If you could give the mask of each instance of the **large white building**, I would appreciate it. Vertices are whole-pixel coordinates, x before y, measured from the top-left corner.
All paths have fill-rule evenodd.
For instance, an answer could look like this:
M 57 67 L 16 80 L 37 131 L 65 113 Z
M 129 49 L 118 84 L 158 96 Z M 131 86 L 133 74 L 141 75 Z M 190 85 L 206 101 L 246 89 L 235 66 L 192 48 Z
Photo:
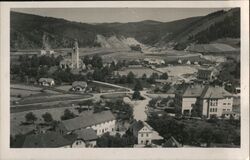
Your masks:
M 61 134 L 70 134 L 78 130 L 87 129 L 91 128 L 96 132 L 97 136 L 100 136 L 105 133 L 109 132 L 110 134 L 114 134 L 115 132 L 116 120 L 113 114 L 109 111 L 104 111 L 96 113 L 92 113 L 91 111 L 82 112 L 78 117 L 71 119 L 62 121 L 58 126 L 56 130 Z
M 176 103 L 178 108 L 181 112 L 181 113 L 186 115 L 190 115 L 194 106 L 197 105 L 201 115 L 209 118 L 212 116 L 221 117 L 224 113 L 225 112 L 232 111 L 233 105 L 233 96 L 223 88 L 218 86 L 206 86 L 202 85 L 198 84 L 200 85 L 191 85 L 186 88 L 183 92 L 176 94 Z

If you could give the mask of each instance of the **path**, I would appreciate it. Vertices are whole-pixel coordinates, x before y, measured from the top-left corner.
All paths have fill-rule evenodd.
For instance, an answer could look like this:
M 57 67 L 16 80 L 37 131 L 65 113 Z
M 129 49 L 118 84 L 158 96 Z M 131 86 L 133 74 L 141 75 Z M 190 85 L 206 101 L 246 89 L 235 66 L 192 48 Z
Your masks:
M 134 118 L 137 120 L 146 121 L 147 119 L 147 113 L 146 115 L 147 106 L 149 102 L 152 99 L 150 98 L 146 95 L 146 92 L 148 91 L 141 91 L 140 93 L 142 94 L 140 95 L 146 99 L 142 100 L 132 101 L 132 103 L 134 106 L 133 111 L 134 109 Z

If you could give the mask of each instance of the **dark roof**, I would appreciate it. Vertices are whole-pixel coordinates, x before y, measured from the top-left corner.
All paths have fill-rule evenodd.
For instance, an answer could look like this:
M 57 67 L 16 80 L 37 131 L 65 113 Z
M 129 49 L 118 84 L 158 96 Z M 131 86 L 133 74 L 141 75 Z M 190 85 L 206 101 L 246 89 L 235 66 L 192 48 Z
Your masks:
M 87 87 L 87 83 L 84 81 L 76 81 L 72 83 L 72 87 L 75 87 L 79 86 L 83 88 Z
M 137 131 L 141 130 L 144 126 L 143 122 L 139 120 L 140 121 L 135 121 L 131 124 L 130 129 L 132 131 L 139 132 Z
M 71 142 L 59 134 L 55 132 L 48 132 L 46 133 L 37 134 L 27 135 L 26 137 L 23 146 L 23 148 L 50 148 L 61 147 L 66 146 L 71 144 Z
M 205 87 L 206 86 L 202 85 L 198 84 L 199 85 L 190 85 L 187 87 L 186 88 L 182 94 L 183 97 L 197 97 L 201 96 L 202 93 Z
M 109 121 L 114 120 L 115 120 L 115 116 L 109 111 L 104 111 L 97 113 L 88 112 L 86 111 L 87 112 L 82 112 L 79 117 L 78 117 L 71 119 L 62 121 L 61 123 L 68 131 L 72 131 L 77 129 L 84 128 L 94 125 Z
M 78 138 L 85 140 L 83 141 L 88 141 L 95 140 L 99 137 L 95 134 L 97 133 L 91 128 L 87 129 L 83 129 L 74 131 L 75 134 L 77 134 Z
M 49 82 L 49 83 L 55 80 L 51 78 L 41 78 L 40 77 L 39 82 Z
M 198 72 L 198 76 L 201 75 L 203 75 L 210 76 L 212 72 L 212 70 L 208 69 L 199 69 Z
M 181 145 L 175 138 L 171 136 L 165 143 L 164 145 L 168 147 L 178 147 L 176 148 L 181 147 Z
M 206 87 L 203 91 L 201 95 L 201 98 L 220 98 L 231 97 L 232 95 L 223 88 L 219 86 L 206 86 Z

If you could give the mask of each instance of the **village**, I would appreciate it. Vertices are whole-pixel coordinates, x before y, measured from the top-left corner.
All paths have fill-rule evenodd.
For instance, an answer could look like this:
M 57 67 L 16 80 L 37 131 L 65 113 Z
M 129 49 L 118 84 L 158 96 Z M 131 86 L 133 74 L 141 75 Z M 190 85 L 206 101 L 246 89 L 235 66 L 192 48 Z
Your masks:
M 73 148 L 100 147 L 133 147 L 137 148 L 150 147 L 160 148 L 165 147 L 240 147 L 240 84 L 239 79 L 234 78 L 230 81 L 225 79 L 223 74 L 227 74 L 227 66 L 238 61 L 233 58 L 225 56 L 212 60 L 205 54 L 195 52 L 190 48 L 180 55 L 176 50 L 171 49 L 167 57 L 160 54 L 146 53 L 147 51 L 141 49 L 139 45 L 132 46 L 126 55 L 116 59 L 109 55 L 88 54 L 79 49 L 77 39 L 75 39 L 71 49 L 64 52 L 50 49 L 44 47 L 39 53 L 12 57 L 16 63 L 11 66 L 11 129 L 10 146 L 16 148 L 52 148 L 56 147 Z

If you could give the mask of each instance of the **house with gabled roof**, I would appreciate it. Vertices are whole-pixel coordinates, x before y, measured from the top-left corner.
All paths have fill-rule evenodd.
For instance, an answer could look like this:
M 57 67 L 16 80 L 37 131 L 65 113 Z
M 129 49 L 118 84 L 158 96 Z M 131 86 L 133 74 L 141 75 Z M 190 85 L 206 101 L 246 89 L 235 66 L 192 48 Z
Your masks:
M 134 121 L 129 128 L 129 130 L 133 135 L 133 136 L 137 138 L 137 144 L 140 145 L 151 145 L 153 140 L 156 140 L 163 139 L 150 125 L 145 122 L 138 120 L 140 121 Z
M 175 101 L 178 108 L 181 112 L 181 113 L 186 115 L 190 115 L 195 104 L 196 105 L 197 105 L 201 113 L 200 114 L 208 118 L 211 118 L 212 116 L 221 117 L 225 111 L 232 111 L 233 105 L 233 96 L 223 88 L 219 86 L 203 85 L 200 84 L 196 85 L 190 85 L 186 87 L 182 92 L 176 93 L 176 97 Z
M 54 79 L 50 78 L 40 78 L 38 81 L 40 85 L 45 86 L 51 86 L 55 85 L 55 83 Z
M 71 119 L 65 120 L 60 122 L 56 130 L 61 134 L 69 134 L 74 132 L 78 130 L 87 129 L 91 128 L 96 132 L 97 136 L 99 136 L 103 134 L 108 132 L 112 134 L 115 132 L 116 119 L 114 115 L 110 112 L 112 111 L 104 111 L 96 113 L 94 113 L 91 111 L 85 111 L 87 112 L 82 112 L 78 117 Z
M 72 88 L 71 89 L 72 91 L 83 92 L 86 90 L 87 86 L 87 82 L 83 81 L 74 81 L 72 84 Z

